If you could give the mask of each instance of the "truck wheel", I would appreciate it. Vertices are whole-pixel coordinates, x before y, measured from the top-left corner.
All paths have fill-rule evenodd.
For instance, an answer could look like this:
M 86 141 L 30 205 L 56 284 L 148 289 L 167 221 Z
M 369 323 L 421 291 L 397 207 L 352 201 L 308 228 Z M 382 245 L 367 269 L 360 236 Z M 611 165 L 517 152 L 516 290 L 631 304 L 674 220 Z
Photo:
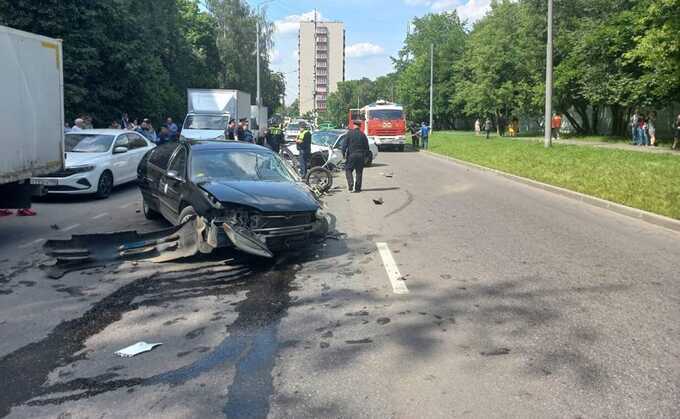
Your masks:
M 196 216 L 197 214 L 193 207 L 191 206 L 187 206 L 181 211 L 179 216 L 178 219 L 178 224 L 182 224 L 189 220 L 192 216 Z
M 96 193 L 96 197 L 102 199 L 109 197 L 112 191 L 113 187 L 113 175 L 108 171 L 104 171 L 101 175 L 99 179 Z

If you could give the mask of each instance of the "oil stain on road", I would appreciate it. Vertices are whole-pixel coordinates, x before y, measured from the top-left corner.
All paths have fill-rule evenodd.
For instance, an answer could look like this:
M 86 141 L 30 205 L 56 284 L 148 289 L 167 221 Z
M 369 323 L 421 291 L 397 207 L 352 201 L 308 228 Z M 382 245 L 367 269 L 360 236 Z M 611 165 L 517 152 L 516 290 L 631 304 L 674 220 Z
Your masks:
M 123 388 L 161 384 L 180 385 L 217 367 L 235 366 L 236 374 L 223 410 L 228 417 L 265 417 L 269 410 L 269 398 L 273 392 L 272 371 L 279 346 L 277 335 L 279 324 L 291 304 L 290 294 L 298 265 L 289 260 L 266 266 L 259 263 L 230 266 L 222 272 L 213 270 L 208 274 L 175 272 L 154 278 L 142 278 L 124 286 L 95 304 L 79 318 L 62 322 L 45 338 L 16 350 L 0 359 L 0 375 L 6 382 L 0 396 L 0 416 L 8 415 L 12 408 L 23 404 L 34 405 L 58 404 L 91 397 Z M 231 295 L 247 290 L 245 299 L 234 306 L 238 316 L 232 324 L 227 326 L 225 339 L 216 347 L 191 364 L 150 377 L 118 379 L 116 372 L 88 378 L 80 378 L 45 386 L 50 372 L 85 358 L 85 341 L 111 324 L 120 320 L 124 313 L 135 310 L 141 306 L 158 305 L 187 298 L 212 295 Z M 140 301 L 140 296 L 151 296 Z

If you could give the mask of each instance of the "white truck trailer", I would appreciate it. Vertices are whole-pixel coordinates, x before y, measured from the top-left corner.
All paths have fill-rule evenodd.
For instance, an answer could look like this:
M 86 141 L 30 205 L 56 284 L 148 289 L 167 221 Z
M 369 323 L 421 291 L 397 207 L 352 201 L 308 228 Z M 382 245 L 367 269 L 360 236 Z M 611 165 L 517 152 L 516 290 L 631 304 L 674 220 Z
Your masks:
M 188 103 L 188 113 L 184 122 L 181 134 L 182 139 L 189 140 L 194 139 L 198 140 L 223 139 L 229 120 L 233 119 L 238 121 L 243 118 L 251 119 L 251 94 L 236 90 L 212 89 L 188 89 L 187 93 Z
M 31 185 L 30 181 L 31 177 L 43 176 L 62 169 L 64 165 L 64 127 L 62 42 L 59 40 L 0 26 L 0 93 L 0 125 L 2 129 L 0 133 L 0 208 L 28 208 L 34 191 L 40 185 Z

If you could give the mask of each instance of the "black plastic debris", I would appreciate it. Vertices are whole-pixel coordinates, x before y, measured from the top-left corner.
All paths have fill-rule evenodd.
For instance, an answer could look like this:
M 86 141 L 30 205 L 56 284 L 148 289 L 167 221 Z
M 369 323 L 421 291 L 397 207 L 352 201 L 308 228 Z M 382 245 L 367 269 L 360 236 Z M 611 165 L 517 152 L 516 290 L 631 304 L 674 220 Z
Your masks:
M 384 203 L 384 201 L 382 197 L 381 197 L 377 199 L 373 199 L 374 204 L 377 205 L 383 205 Z

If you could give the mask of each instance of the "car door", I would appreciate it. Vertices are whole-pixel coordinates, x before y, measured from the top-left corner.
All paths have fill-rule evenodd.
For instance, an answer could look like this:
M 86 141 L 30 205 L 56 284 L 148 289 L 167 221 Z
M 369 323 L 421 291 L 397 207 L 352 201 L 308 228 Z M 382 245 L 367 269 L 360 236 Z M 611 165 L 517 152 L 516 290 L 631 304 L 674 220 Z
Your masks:
M 157 212 L 162 213 L 160 205 L 160 198 L 163 192 L 163 187 L 161 187 L 161 183 L 164 179 L 170 160 L 172 156 L 180 145 L 176 143 L 167 143 L 153 149 L 148 158 L 145 165 L 139 166 L 140 172 L 138 178 L 139 186 L 143 196 L 150 208 Z
M 127 133 L 129 143 L 128 147 L 130 156 L 130 162 L 132 169 L 130 173 L 129 172 L 130 177 L 125 181 L 133 181 L 136 177 L 136 173 L 139 163 L 148 150 L 152 147 L 149 141 L 141 136 L 140 134 L 134 133 Z
M 188 151 L 185 146 L 180 146 L 175 152 L 170 160 L 167 171 L 162 176 L 159 183 L 159 198 L 160 210 L 164 217 L 176 224 L 179 218 L 182 190 L 187 179 L 187 169 Z
M 117 136 L 112 148 L 111 165 L 111 170 L 113 174 L 114 181 L 114 185 L 118 185 L 129 180 L 131 167 L 131 156 L 129 152 L 129 140 L 126 134 L 124 133 Z M 115 149 L 123 147 L 127 150 L 124 152 L 117 153 Z

